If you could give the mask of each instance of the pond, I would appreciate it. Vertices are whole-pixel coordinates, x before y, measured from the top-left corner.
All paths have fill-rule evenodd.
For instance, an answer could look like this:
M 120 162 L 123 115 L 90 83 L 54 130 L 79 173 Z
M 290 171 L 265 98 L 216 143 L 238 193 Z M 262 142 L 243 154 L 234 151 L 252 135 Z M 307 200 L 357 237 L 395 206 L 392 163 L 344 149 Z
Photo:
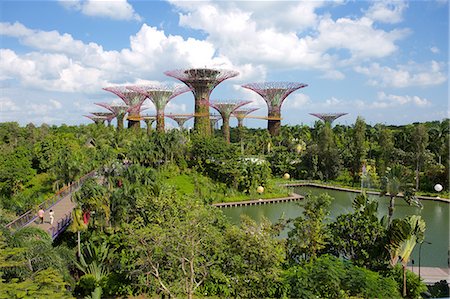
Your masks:
M 422 216 L 426 223 L 425 241 L 432 244 L 423 242 L 421 250 L 421 266 L 434 267 L 449 267 L 450 249 L 450 245 L 449 212 L 450 204 L 445 202 L 426 200 L 422 200 L 423 208 L 407 205 L 403 199 L 397 198 L 395 202 L 394 218 L 403 217 L 409 215 L 417 214 Z M 302 214 L 303 208 L 296 202 L 281 203 L 238 207 L 222 208 L 225 215 L 235 224 L 239 223 L 241 214 L 246 214 L 258 222 L 263 216 L 274 222 L 283 217 L 286 219 L 298 217 Z M 352 212 L 352 202 L 357 193 L 333 190 L 327 190 L 315 187 L 307 187 L 303 186 L 294 188 L 294 192 L 298 194 L 305 195 L 309 193 L 313 195 L 317 195 L 321 193 L 327 193 L 334 198 L 331 205 L 330 218 L 335 219 L 338 215 Z M 371 195 L 368 197 L 378 200 L 379 204 L 378 211 L 380 218 L 388 213 L 389 198 Z M 412 254 L 410 262 L 414 260 L 414 266 L 418 266 L 419 254 L 419 245 L 417 245 Z M 284 232 L 282 237 L 286 237 L 288 233 Z

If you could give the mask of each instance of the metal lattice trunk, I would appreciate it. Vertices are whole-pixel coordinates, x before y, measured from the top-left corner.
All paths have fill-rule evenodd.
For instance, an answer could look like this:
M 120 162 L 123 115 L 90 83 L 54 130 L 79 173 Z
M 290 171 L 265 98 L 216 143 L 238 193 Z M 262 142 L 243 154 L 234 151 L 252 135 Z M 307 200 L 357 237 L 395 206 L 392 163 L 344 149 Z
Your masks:
M 114 113 L 115 116 L 117 120 L 117 129 L 119 130 L 123 129 L 123 120 L 126 113 L 129 107 L 127 106 L 129 105 L 120 105 L 112 103 L 113 104 L 103 103 L 94 103 L 97 105 L 107 109 Z
M 193 68 L 191 69 L 180 69 L 168 71 L 165 72 L 166 75 L 177 79 L 186 84 L 193 92 L 195 100 L 195 113 L 194 130 L 203 135 L 211 136 L 211 127 L 209 117 L 209 98 L 213 89 L 224 80 L 237 76 L 239 73 L 235 71 L 231 70 L 200 68 Z
M 251 113 L 259 109 L 260 108 L 242 108 L 244 109 L 239 109 L 234 111 L 232 114 L 238 121 L 238 127 L 241 128 L 243 127 L 243 122 L 246 117 Z
M 180 129 L 183 129 L 186 122 L 187 121 L 193 117 L 195 116 L 193 115 L 167 115 L 167 117 L 168 117 L 175 121 L 178 125 Z

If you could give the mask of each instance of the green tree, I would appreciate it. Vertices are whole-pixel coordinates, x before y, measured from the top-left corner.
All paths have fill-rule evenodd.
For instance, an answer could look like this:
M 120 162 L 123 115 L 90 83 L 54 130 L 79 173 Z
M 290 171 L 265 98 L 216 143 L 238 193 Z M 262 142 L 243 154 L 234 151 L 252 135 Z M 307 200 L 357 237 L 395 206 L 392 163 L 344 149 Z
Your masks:
M 359 181 L 359 175 L 363 162 L 366 158 L 367 153 L 366 130 L 366 124 L 363 118 L 358 116 L 358 117 L 351 131 L 351 140 L 349 146 L 351 155 L 350 168 L 353 178 L 353 185 Z
M 196 291 L 204 282 L 213 268 L 217 266 L 222 249 L 223 237 L 220 229 L 218 213 L 211 208 L 192 200 L 187 200 L 183 202 L 177 202 L 181 205 L 176 208 L 178 217 L 169 218 L 171 220 L 157 225 L 147 225 L 131 231 L 129 243 L 138 256 L 136 263 L 139 272 L 146 276 L 148 281 L 150 275 L 154 280 L 154 286 L 164 293 L 172 297 L 180 294 L 184 294 L 191 299 Z
M 411 183 L 409 183 L 408 176 L 406 169 L 400 165 L 396 164 L 390 168 L 388 167 L 385 174 L 381 179 L 381 190 L 380 195 L 384 196 L 385 195 L 389 196 L 390 200 L 388 212 L 388 223 L 391 223 L 395 206 L 395 197 L 401 196 L 410 206 L 413 202 L 417 202 L 415 196 L 415 191 Z
M 429 138 L 427 129 L 424 124 L 420 124 L 415 127 L 412 137 L 412 145 L 414 155 L 415 169 L 415 176 L 416 180 L 415 189 L 418 190 L 419 186 L 419 182 L 420 172 L 425 156 Z
M 285 250 L 283 245 L 276 237 L 277 231 L 268 220 L 263 218 L 259 224 L 247 216 L 241 216 L 241 223 L 240 227 L 234 226 L 229 227 L 225 233 L 225 239 L 224 258 L 221 264 L 221 268 L 230 287 L 230 291 L 235 297 L 252 298 L 259 298 L 274 297 L 281 284 L 281 266 L 285 258 Z
M 357 196 L 353 202 L 354 213 L 339 215 L 336 220 L 328 225 L 330 235 L 328 248 L 335 255 L 351 260 L 355 265 L 362 266 L 373 269 L 377 269 L 384 264 L 384 247 L 385 229 L 377 217 L 378 202 L 369 200 L 366 194 L 362 193 Z
M 303 215 L 298 217 L 293 220 L 293 229 L 288 232 L 287 248 L 288 254 L 292 261 L 297 263 L 303 259 L 308 260 L 316 258 L 320 251 L 325 248 L 327 238 L 326 225 L 324 221 L 329 214 L 329 207 L 332 199 L 328 194 L 324 193 L 318 196 L 308 196 L 303 207 L 304 208 Z

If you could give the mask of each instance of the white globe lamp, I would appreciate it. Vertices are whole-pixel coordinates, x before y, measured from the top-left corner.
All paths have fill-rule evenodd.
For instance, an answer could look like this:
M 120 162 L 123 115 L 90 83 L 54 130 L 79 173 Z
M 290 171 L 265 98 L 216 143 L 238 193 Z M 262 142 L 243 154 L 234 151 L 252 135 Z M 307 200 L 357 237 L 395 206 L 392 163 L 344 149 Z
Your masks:
M 262 194 L 264 191 L 264 187 L 262 186 L 258 186 L 256 191 L 260 194 Z
M 434 190 L 437 192 L 441 192 L 443 190 L 443 186 L 441 184 L 437 184 L 434 186 Z
M 283 176 L 283 179 L 288 180 L 290 179 L 290 174 L 289 173 L 285 173 Z

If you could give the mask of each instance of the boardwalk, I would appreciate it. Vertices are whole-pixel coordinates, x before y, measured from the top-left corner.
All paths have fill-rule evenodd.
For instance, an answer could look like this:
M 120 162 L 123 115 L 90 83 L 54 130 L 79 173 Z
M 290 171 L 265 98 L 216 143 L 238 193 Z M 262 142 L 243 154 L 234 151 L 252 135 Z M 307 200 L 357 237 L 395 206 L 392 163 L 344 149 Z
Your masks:
M 63 188 L 56 194 L 39 205 L 38 209 L 42 209 L 45 211 L 44 218 L 44 223 L 40 224 L 36 211 L 30 210 L 25 213 L 7 225 L 5 227 L 13 231 L 13 232 L 21 228 L 29 226 L 38 227 L 48 232 L 53 239 L 54 239 L 67 228 L 71 221 L 71 213 L 76 204 L 71 201 L 72 194 L 79 189 L 88 178 L 96 177 L 96 171 L 94 170 L 80 178 L 79 180 Z M 50 223 L 49 214 L 50 208 L 55 212 L 54 217 L 54 221 L 52 225 Z
M 230 207 L 245 206 L 254 205 L 258 205 L 274 203 L 296 201 L 304 199 L 304 197 L 300 195 L 293 193 L 288 197 L 279 198 L 265 199 L 250 200 L 246 201 L 235 202 L 217 203 L 211 205 L 213 206 L 223 208 Z
M 70 222 L 71 213 L 76 204 L 71 201 L 72 192 L 70 193 L 52 206 L 45 210 L 44 223 L 40 225 L 40 219 L 36 218 L 24 226 L 32 226 L 40 228 L 46 231 L 51 235 L 54 240 L 57 236 Z M 52 226 L 50 223 L 49 212 L 51 208 L 54 212 L 54 221 Z

